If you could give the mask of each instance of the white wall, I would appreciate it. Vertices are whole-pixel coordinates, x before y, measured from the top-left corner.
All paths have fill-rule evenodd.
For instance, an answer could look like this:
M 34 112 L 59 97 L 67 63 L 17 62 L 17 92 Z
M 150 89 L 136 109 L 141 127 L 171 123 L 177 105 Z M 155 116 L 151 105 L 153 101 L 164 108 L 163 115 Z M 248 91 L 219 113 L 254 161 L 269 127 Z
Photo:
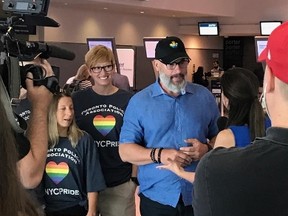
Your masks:
M 65 42 L 86 43 L 86 37 L 115 37 L 116 44 L 125 45 L 136 45 L 143 46 L 143 37 L 161 37 L 169 35 L 174 35 L 178 34 L 178 23 L 176 19 L 170 18 L 148 17 L 143 17 L 135 15 L 108 13 L 91 10 L 80 10 L 68 8 L 61 8 L 51 6 L 49 10 L 48 16 L 56 20 L 61 26 L 58 28 L 45 27 L 44 32 L 44 40 L 48 42 L 51 41 Z

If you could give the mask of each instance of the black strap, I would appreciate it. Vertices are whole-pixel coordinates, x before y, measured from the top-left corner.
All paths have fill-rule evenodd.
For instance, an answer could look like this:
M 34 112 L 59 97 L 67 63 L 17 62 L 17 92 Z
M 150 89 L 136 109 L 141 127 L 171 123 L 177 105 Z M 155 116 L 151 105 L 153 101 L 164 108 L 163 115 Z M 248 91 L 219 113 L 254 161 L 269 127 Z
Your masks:
M 58 85 L 58 81 L 56 77 L 57 76 L 49 76 L 51 77 L 46 77 L 45 79 L 40 82 L 42 82 L 42 86 L 43 84 L 48 90 L 54 94 L 59 93 L 60 91 L 60 86 Z

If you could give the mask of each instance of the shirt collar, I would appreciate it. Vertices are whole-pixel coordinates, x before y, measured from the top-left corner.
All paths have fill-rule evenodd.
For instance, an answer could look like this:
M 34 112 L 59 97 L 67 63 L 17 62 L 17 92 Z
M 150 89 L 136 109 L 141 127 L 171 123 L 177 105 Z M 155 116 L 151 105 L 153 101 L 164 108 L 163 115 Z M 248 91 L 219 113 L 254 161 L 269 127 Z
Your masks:
M 288 145 L 288 128 L 273 127 L 269 127 L 266 132 L 266 136 L 265 138 L 272 141 L 273 142 L 281 143 L 287 145 Z
M 154 84 L 152 90 L 152 97 L 155 97 L 161 95 L 165 95 L 163 94 L 167 95 L 160 85 L 159 77 Z M 180 95 L 185 95 L 186 93 L 193 94 L 194 92 L 194 85 L 188 82 L 187 81 L 187 85 L 186 85 L 184 90 L 183 91 Z

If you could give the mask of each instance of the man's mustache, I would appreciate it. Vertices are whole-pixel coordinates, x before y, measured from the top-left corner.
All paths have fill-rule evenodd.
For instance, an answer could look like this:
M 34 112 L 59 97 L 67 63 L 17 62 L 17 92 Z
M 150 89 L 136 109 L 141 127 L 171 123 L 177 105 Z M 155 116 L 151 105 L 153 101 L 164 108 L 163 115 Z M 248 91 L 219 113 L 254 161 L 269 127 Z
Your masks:
M 171 79 L 180 77 L 184 79 L 185 75 L 181 73 L 173 75 L 169 78 Z

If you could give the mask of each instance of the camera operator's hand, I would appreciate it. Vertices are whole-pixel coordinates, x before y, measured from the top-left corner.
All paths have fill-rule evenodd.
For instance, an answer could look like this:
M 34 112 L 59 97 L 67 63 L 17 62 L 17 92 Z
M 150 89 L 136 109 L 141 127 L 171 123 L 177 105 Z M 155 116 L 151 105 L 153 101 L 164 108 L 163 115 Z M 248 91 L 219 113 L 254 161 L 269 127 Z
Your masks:
M 32 104 L 32 106 L 36 104 L 37 102 L 37 105 L 41 105 L 45 108 L 46 107 L 50 104 L 50 100 L 52 99 L 52 93 L 44 86 L 34 86 L 33 81 L 33 74 L 30 72 L 28 72 L 27 75 L 30 79 L 26 79 L 27 95 L 29 100 Z M 44 74 L 46 74 L 46 77 L 53 76 L 54 74 L 51 66 L 48 62 L 47 60 L 38 58 L 31 62 L 32 64 L 40 66 L 42 69 Z
M 51 92 L 43 85 L 39 86 L 34 86 L 33 79 L 26 79 L 27 94 L 28 98 L 31 103 L 31 110 L 30 119 L 28 124 L 27 135 L 31 145 L 29 153 L 23 158 L 18 162 L 19 169 L 21 181 L 25 188 L 34 188 L 40 183 L 44 171 L 46 158 L 47 154 L 48 144 L 48 124 L 47 120 L 48 108 L 53 96 Z M 41 66 L 42 70 L 46 73 L 46 76 L 52 76 L 53 72 L 52 68 L 48 61 L 44 59 L 37 59 L 30 63 Z M 26 77 L 33 78 L 32 73 L 28 72 Z

